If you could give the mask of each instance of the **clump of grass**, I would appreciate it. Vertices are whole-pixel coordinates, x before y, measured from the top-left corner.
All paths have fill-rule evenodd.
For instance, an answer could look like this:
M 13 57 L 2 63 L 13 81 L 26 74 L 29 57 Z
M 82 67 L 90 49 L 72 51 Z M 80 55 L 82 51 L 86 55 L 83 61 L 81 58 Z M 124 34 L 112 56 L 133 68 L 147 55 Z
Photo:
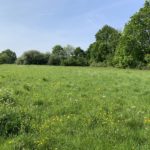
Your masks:
M 31 89 L 31 85 L 29 84 L 24 84 L 23 88 L 27 91 L 30 91 Z
M 21 128 L 21 123 L 20 116 L 16 113 L 9 112 L 11 113 L 6 113 L 1 116 L 0 117 L 0 135 L 2 136 L 9 137 L 7 136 L 17 135 L 19 132 Z
M 11 90 L 7 89 L 0 89 L 0 102 L 1 104 L 10 105 L 14 105 L 16 102 L 15 97 L 14 99 L 13 92 Z
M 40 100 L 38 100 L 34 102 L 33 105 L 38 106 L 43 106 L 44 105 L 44 101 Z
M 28 133 L 30 130 L 30 124 L 32 117 L 30 115 L 23 112 L 18 111 L 14 111 L 16 110 L 12 108 L 3 109 L 5 108 L 0 108 L 0 136 L 7 137 L 11 137 L 17 135 L 21 133 Z
M 131 118 L 125 122 L 127 123 L 126 124 L 130 129 L 135 130 L 142 129 L 144 126 L 144 121 L 140 119 L 140 120 L 137 118 Z
M 42 79 L 45 83 L 46 81 L 47 83 L 48 79 L 44 77 Z
M 0 76 L 1 78 L 5 78 L 5 76 L 3 75 Z
M 18 95 L 22 95 L 23 94 L 23 90 L 17 89 L 14 91 L 14 94 L 18 96 Z
M 26 135 L 22 135 L 10 144 L 13 145 L 13 149 L 16 150 L 23 150 L 27 149 L 27 150 L 31 149 L 32 150 L 37 149 L 37 146 L 35 142 L 35 138 L 30 134 L 28 136 Z

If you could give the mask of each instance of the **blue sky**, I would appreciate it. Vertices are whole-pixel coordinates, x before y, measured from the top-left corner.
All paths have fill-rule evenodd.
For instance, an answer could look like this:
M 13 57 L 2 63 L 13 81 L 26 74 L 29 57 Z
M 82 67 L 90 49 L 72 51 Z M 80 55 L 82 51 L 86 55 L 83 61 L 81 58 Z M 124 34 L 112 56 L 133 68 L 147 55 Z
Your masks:
M 80 46 L 86 50 L 90 44 L 95 40 L 94 36 L 101 27 L 106 24 L 110 25 L 122 31 L 125 23 L 129 20 L 130 16 L 139 10 L 139 8 L 143 6 L 145 0 L 81 0 L 0 0 L 0 51 L 9 48 L 16 52 L 20 56 L 24 51 L 34 49 L 42 51 L 50 51 L 53 46 L 57 44 L 61 44 L 63 46 L 70 44 L 74 46 Z

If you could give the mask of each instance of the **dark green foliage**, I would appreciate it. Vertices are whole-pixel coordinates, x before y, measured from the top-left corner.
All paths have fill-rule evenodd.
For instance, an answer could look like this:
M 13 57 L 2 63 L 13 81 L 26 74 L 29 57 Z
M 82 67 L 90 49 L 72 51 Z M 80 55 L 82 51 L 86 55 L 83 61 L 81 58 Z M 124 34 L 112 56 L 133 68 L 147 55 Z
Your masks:
M 77 48 L 73 50 L 71 54 L 73 55 L 67 57 L 67 58 L 62 61 L 62 65 L 67 66 L 87 66 L 88 64 L 87 58 L 86 57 L 86 53 L 83 51 L 85 50 L 83 50 L 79 47 L 77 47 Z
M 59 66 L 61 63 L 61 58 L 59 56 L 55 55 L 50 55 L 48 62 L 49 65 L 54 65 Z
M 63 48 L 59 45 L 57 45 L 53 47 L 52 52 L 52 53 L 49 58 L 48 64 L 51 65 L 55 65 L 60 66 L 58 65 L 71 66 L 87 66 L 88 64 L 87 58 L 86 57 L 86 53 L 79 47 L 75 48 L 73 47 L 74 46 L 68 45 L 67 46 Z
M 80 47 L 78 47 L 74 50 L 73 54 L 76 58 L 79 57 L 85 57 L 86 53 L 85 55 L 84 49 L 83 51 Z
M 65 52 L 66 55 L 64 56 L 67 58 L 73 56 L 73 55 L 75 48 L 73 46 L 69 45 L 67 45 L 67 46 L 63 48 Z
M 49 58 L 48 63 L 50 65 L 61 65 L 61 61 L 65 58 L 66 54 L 65 50 L 59 45 L 57 45 L 53 47 L 52 52 L 52 53 Z
M 76 59 L 73 57 L 68 57 L 67 59 L 63 60 L 62 65 L 67 66 L 76 66 Z
M 36 50 L 29 50 L 31 51 L 26 51 L 21 57 L 17 59 L 16 63 L 19 64 L 27 65 L 32 64 L 42 65 L 43 64 L 47 64 L 49 57 L 50 54 L 48 53 L 44 54 Z
M 146 54 L 144 58 L 144 59 L 146 62 L 146 63 L 150 64 L 150 54 Z
M 97 62 L 95 63 L 103 62 L 107 63 L 112 64 L 112 59 L 113 59 L 117 44 L 118 44 L 120 37 L 121 34 L 115 29 L 107 25 L 105 25 L 102 29 L 97 32 L 96 37 L 96 42 L 95 42 L 92 44 L 90 46 L 87 53 L 88 53 L 88 57 L 90 60 L 90 62 Z
M 44 104 L 45 103 L 41 100 L 38 100 L 34 102 L 34 105 L 37 106 L 43 106 Z
M 86 58 L 82 57 L 77 58 L 75 57 L 69 57 L 63 61 L 62 64 L 62 65 L 67 66 L 88 66 L 88 63 Z
M 44 77 L 41 79 L 45 82 L 48 82 L 48 79 Z
M 0 53 L 0 64 L 13 64 L 16 60 L 17 57 L 16 56 L 15 52 L 14 52 L 9 49 L 7 49 L 3 51 Z
M 55 46 L 54 46 L 52 50 L 52 54 L 57 56 L 60 57 L 64 57 L 65 56 L 65 52 L 63 48 L 64 47 L 59 46 L 61 45 L 57 45 Z
M 29 132 L 30 128 L 30 122 L 31 118 L 30 116 L 26 114 L 21 112 L 17 112 L 10 108 L 8 112 L 8 107 L 6 111 L 6 109 L 1 109 L 0 112 L 0 136 L 7 137 L 17 135 L 22 132 L 27 133 Z
M 3 114 L 1 114 L 0 119 L 0 135 L 3 136 L 17 135 L 18 134 L 20 129 L 21 129 L 21 124 L 19 115 L 17 113 L 13 113 L 11 112 L 6 114 L 1 115 Z
M 137 67 L 142 65 L 140 64 L 148 64 L 148 57 L 147 57 L 150 53 L 150 6 L 149 2 L 146 2 L 144 7 L 139 10 L 140 11 L 136 13 L 132 16 L 130 21 L 126 25 L 119 43 L 114 60 L 116 66 L 121 67 L 125 67 L 123 68 L 130 67 Z

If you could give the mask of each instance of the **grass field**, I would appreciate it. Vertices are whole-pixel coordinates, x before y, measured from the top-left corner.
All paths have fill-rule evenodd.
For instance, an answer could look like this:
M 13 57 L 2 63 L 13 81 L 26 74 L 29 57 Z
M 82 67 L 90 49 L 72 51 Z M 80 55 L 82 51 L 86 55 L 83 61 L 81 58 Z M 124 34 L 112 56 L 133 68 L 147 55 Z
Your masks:
M 28 66 L 2 65 L 0 67 L 0 150 L 66 150 L 150 150 L 150 71 L 130 70 L 123 70 L 108 68 L 57 67 L 41 66 Z

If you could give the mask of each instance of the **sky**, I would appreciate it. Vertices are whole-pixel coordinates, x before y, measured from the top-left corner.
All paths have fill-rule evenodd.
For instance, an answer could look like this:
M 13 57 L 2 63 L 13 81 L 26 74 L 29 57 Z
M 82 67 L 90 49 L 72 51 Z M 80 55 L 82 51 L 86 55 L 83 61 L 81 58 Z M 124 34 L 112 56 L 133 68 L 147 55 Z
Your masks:
M 51 51 L 52 47 L 58 44 L 65 46 L 68 44 L 72 45 L 75 47 L 79 46 L 85 50 L 88 48 L 91 43 L 95 41 L 95 35 L 98 30 L 107 24 L 119 30 L 123 30 L 124 25 L 128 22 L 131 16 L 141 8 L 144 4 L 144 0 L 0 0 L 0 51 L 4 50 L 8 48 L 16 52 L 19 57 L 24 51 L 31 50 L 38 50 L 42 52 L 47 52 Z

